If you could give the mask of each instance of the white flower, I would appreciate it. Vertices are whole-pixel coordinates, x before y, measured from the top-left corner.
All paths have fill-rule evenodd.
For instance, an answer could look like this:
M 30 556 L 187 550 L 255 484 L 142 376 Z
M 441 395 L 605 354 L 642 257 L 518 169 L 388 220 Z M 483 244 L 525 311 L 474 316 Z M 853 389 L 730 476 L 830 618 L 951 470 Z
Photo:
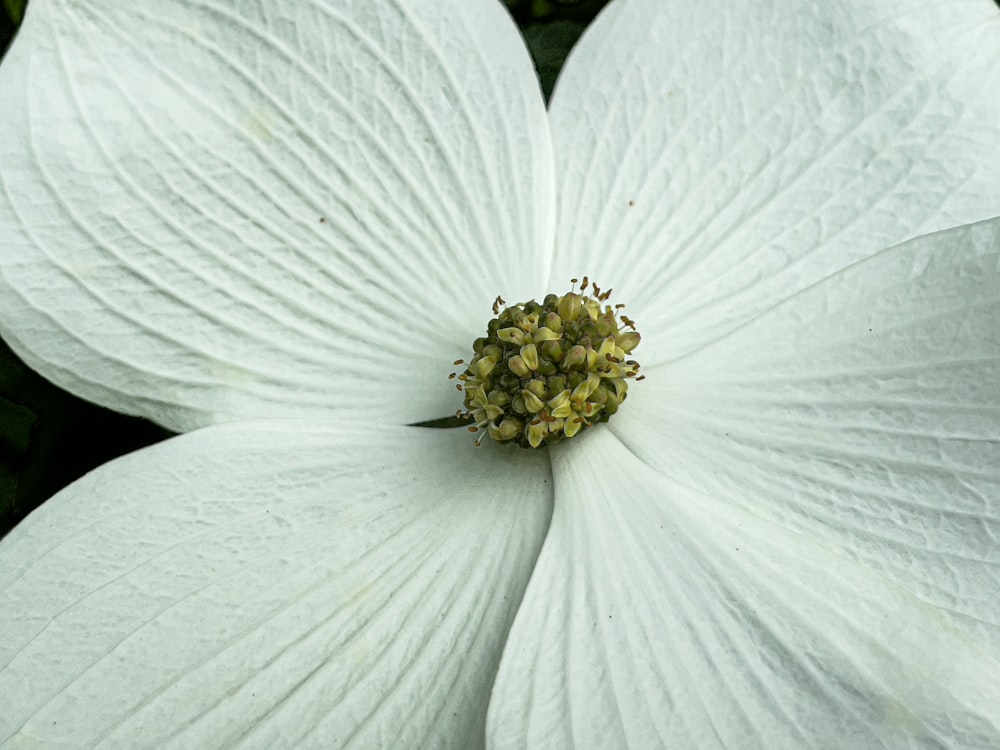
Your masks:
M 570 58 L 547 115 L 518 35 L 495 0 L 69 2 L 36 0 L 0 72 L 0 333 L 31 366 L 81 396 L 191 433 L 110 463 L 53 498 L 0 544 L 0 747 L 291 747 L 509 747 L 997 747 L 1000 739 L 1000 221 L 1000 117 L 1000 18 L 993 2 L 616 0 Z M 475 448 L 467 431 L 406 427 L 460 407 L 445 376 L 484 326 L 496 293 L 515 302 L 557 290 L 584 272 L 612 287 L 642 329 L 643 381 L 612 421 L 544 452 Z

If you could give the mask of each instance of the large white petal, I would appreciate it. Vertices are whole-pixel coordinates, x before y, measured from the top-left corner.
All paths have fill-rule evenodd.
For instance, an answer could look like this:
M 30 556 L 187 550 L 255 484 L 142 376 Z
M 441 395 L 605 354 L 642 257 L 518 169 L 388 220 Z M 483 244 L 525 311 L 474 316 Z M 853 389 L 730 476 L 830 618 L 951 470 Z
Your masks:
M 975 635 L 1000 659 L 1000 220 L 921 237 L 860 263 L 803 292 L 723 340 L 671 366 L 650 371 L 610 426 L 639 456 L 679 482 L 735 501 L 754 512 L 840 549 L 945 611 L 953 626 Z
M 554 277 L 587 274 L 618 290 L 645 336 L 640 358 L 644 365 L 672 359 L 734 328 L 753 315 L 845 265 L 920 234 L 999 215 L 1000 206 L 1000 12 L 993 0 L 859 0 L 815 3 L 810 0 L 675 0 L 619 0 L 592 26 L 568 61 L 551 106 L 558 175 L 561 184 Z
M 487 702 L 503 642 L 542 541 L 551 511 L 551 476 L 545 455 L 473 448 L 467 432 L 412 428 L 330 427 L 279 421 L 207 428 L 117 460 L 74 484 L 35 512 L 0 545 L 0 746 L 197 748 L 474 747 L 482 743 Z
M 892 748 L 986 748 L 1000 745 L 1000 663 L 951 628 L 935 609 L 825 546 L 737 508 L 728 497 L 705 495 L 663 477 L 628 451 L 608 430 L 597 429 L 553 456 L 557 498 L 552 525 L 506 646 L 486 726 L 492 747 L 601 748 Z
M 0 74 L 0 226 L 0 333 L 30 365 L 76 394 L 181 430 L 229 419 L 329 411 L 398 423 L 444 416 L 457 407 L 444 382 L 452 360 L 466 353 L 488 318 L 496 293 L 522 294 L 533 285 L 532 265 L 552 251 L 552 168 L 546 116 L 533 69 L 516 29 L 497 0 L 390 0 L 386 2 L 178 0 L 151 3 L 36 0 Z

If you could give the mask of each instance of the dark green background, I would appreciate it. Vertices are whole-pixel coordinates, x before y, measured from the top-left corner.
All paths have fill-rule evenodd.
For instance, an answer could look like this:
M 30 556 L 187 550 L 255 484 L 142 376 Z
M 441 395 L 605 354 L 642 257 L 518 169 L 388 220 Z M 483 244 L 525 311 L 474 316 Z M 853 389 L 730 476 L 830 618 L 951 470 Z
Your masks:
M 172 433 L 146 421 L 123 416 L 78 399 L 47 382 L 28 368 L 0 340 L 0 536 L 56 491 L 93 468 L 115 457 L 166 438 Z M 596 14 L 610 0 L 504 0 L 522 31 L 535 59 L 543 89 L 547 97 L 569 49 Z M 13 38 L 25 5 L 24 0 L 0 0 L 0 51 L 5 51 Z

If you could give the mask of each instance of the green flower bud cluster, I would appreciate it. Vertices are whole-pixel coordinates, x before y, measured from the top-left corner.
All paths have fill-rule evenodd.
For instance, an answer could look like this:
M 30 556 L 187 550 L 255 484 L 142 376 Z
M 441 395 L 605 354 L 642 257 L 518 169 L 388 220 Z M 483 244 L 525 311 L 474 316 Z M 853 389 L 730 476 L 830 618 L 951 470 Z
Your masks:
M 602 292 L 595 284 L 591 295 L 584 294 L 589 282 L 585 276 L 580 292 L 546 296 L 541 304 L 533 300 L 500 309 L 505 303 L 499 296 L 493 306 L 494 317 L 488 324 L 486 336 L 474 340 L 474 356 L 463 374 L 452 373 L 464 395 L 465 410 L 457 415 L 472 420 L 471 432 L 483 432 L 497 442 L 516 442 L 519 446 L 535 448 L 569 438 L 596 423 L 606 421 L 617 411 L 627 395 L 627 380 L 638 377 L 639 363 L 626 358 L 641 341 L 632 321 L 620 312 L 624 305 L 605 305 L 612 291 Z

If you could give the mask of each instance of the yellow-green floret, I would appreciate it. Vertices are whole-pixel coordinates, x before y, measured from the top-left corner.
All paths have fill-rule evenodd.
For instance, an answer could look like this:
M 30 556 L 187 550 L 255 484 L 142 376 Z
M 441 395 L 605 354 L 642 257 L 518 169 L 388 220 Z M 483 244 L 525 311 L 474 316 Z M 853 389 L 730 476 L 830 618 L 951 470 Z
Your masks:
M 499 296 L 493 306 L 494 318 L 488 323 L 486 336 L 474 340 L 474 355 L 463 374 L 451 374 L 464 394 L 465 411 L 458 414 L 475 422 L 470 431 L 480 433 L 475 444 L 481 443 L 484 433 L 497 442 L 516 442 L 518 446 L 536 448 L 574 436 L 591 425 L 608 420 L 618 410 L 627 395 L 627 380 L 638 376 L 639 364 L 628 356 L 641 340 L 632 320 L 620 313 L 624 305 L 606 305 L 612 290 L 602 292 L 595 284 L 587 295 L 588 280 L 585 276 L 580 292 L 547 295 L 541 303 L 531 301 L 507 307 Z

